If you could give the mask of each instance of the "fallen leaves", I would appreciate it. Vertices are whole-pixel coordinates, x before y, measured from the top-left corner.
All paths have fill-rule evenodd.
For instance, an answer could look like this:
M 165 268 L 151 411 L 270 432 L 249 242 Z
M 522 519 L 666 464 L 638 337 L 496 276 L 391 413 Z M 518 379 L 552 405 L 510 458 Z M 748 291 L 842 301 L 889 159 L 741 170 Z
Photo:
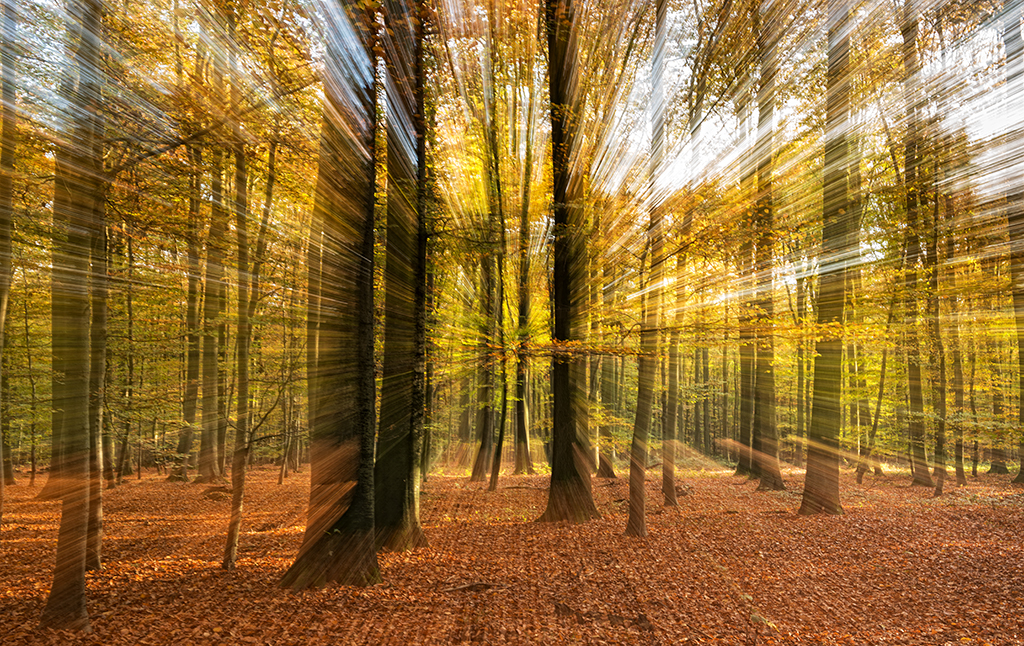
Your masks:
M 935 501 L 897 476 L 878 479 L 860 488 L 844 473 L 845 517 L 798 517 L 793 512 L 800 502 L 790 493 L 754 493 L 755 485 L 722 471 L 679 472 L 687 494 L 676 510 L 660 507 L 659 473 L 649 473 L 649 536 L 641 541 L 623 536 L 626 508 L 613 502 L 628 497 L 626 480 L 595 481 L 594 494 L 602 519 L 579 525 L 533 523 L 546 505 L 545 476 L 505 476 L 497 493 L 453 476 L 432 476 L 425 485 L 421 517 L 431 547 L 408 553 L 381 553 L 384 584 L 365 589 L 336 587 L 294 594 L 275 586 L 301 544 L 308 482 L 301 473 L 276 486 L 276 471 L 257 469 L 249 477 L 238 570 L 226 573 L 219 566 L 228 516 L 222 501 L 206 500 L 202 486 L 168 483 L 154 477 L 105 493 L 105 568 L 87 576 L 93 633 L 86 635 L 36 629 L 51 574 L 60 503 L 36 501 L 26 486 L 9 487 L 2 535 L 3 565 L 0 569 L 0 631 L 4 644 L 502 644 L 582 643 L 587 644 L 1024 644 L 1024 618 L 1017 576 L 1024 562 L 1024 511 L 1008 477 L 986 476 Z M 786 473 L 788 482 L 799 482 L 800 473 Z

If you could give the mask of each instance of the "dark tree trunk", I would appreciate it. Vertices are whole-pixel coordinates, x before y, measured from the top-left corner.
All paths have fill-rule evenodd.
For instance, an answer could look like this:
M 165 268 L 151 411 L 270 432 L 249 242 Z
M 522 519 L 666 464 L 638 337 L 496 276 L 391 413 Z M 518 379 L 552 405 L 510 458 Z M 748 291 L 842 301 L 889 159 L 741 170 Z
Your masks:
M 770 3 L 754 9 L 758 55 L 760 60 L 760 77 L 758 91 L 758 136 L 755 157 L 757 161 L 757 196 L 755 207 L 756 252 L 755 265 L 757 307 L 761 318 L 758 328 L 755 361 L 755 405 L 754 422 L 760 445 L 754 459 L 758 462 L 755 471 L 760 480 L 758 490 L 785 490 L 778 459 L 778 436 L 776 415 L 773 278 L 774 256 L 774 200 L 773 195 L 775 78 L 777 69 L 775 19 Z
M 176 450 L 175 462 L 168 480 L 188 482 L 188 466 L 192 448 L 199 392 L 200 356 L 199 313 L 200 271 L 198 238 L 202 183 L 202 166 L 201 149 L 190 145 L 187 150 L 191 166 L 187 241 L 187 261 L 186 268 L 188 281 L 185 324 L 185 381 L 182 402 L 182 425 Z
M 1007 184 L 1011 187 L 1006 197 L 1008 231 L 1010 243 L 1010 269 L 1018 361 L 1018 417 L 1017 424 L 1019 472 L 1012 482 L 1018 484 L 1024 483 L 1024 179 L 1019 175 L 1008 179 Z M 1024 86 L 1024 42 L 1021 31 L 1021 9 L 1019 1 L 1011 5 L 1006 21 L 1006 31 L 1003 37 L 1006 55 L 1006 83 L 1009 93 L 1019 93 Z M 1018 106 L 1010 108 L 1011 112 L 1017 110 Z
M 913 475 L 912 485 L 933 486 L 925 455 L 925 431 L 920 352 L 917 328 L 918 308 L 916 293 L 918 286 L 917 266 L 922 254 L 919 232 L 920 190 L 919 171 L 921 139 L 919 120 L 920 103 L 919 94 L 920 65 L 917 50 L 918 16 L 912 0 L 904 0 L 901 26 L 904 73 L 904 91 L 906 95 L 906 121 L 904 186 L 907 218 L 907 261 L 904 287 L 909 408 L 909 429 Z
M 826 81 L 826 125 L 822 244 L 818 293 L 816 305 L 818 326 L 842 324 L 846 300 L 847 270 L 846 256 L 850 251 L 853 224 L 848 186 L 850 157 L 848 141 L 850 98 L 849 65 L 850 42 L 849 33 L 850 8 L 847 0 L 830 0 L 828 6 L 828 65 Z M 836 332 L 819 338 L 815 345 L 814 378 L 811 420 L 808 432 L 807 470 L 800 514 L 841 514 L 842 510 L 839 498 L 839 434 L 841 417 L 842 339 Z
M 493 403 L 494 395 L 494 375 L 493 354 L 491 345 L 496 335 L 494 298 L 495 284 L 494 256 L 489 250 L 481 260 L 479 292 L 481 328 L 480 326 L 478 349 L 479 383 L 477 391 L 477 415 L 476 419 L 477 443 L 470 480 L 472 482 L 481 482 L 485 480 L 493 443 L 494 419 Z
M 806 379 L 806 348 L 807 340 L 804 331 L 806 288 L 807 276 L 798 275 L 796 281 L 796 318 L 795 323 L 797 330 L 797 369 L 796 392 L 796 434 L 795 455 L 794 464 L 802 467 L 804 451 L 804 438 L 806 431 L 806 418 L 805 414 L 807 402 L 804 396 Z
M 92 267 L 91 284 L 90 375 L 89 426 L 90 442 L 90 493 L 86 564 L 87 570 L 99 570 L 102 566 L 102 539 L 103 535 L 102 486 L 104 466 L 102 443 L 104 422 L 108 319 L 108 263 L 107 232 L 105 224 L 105 199 L 97 202 L 94 209 L 95 227 L 93 234 L 91 253 Z
M 374 449 L 375 419 L 373 259 L 374 239 L 374 167 L 375 95 L 372 50 L 376 20 L 371 7 L 349 5 L 360 40 L 332 43 L 327 52 L 329 74 L 348 74 L 339 78 L 327 78 L 313 223 L 322 225 L 322 277 L 319 287 L 320 301 L 333 305 L 310 313 L 319 321 L 318 359 L 314 367 L 316 391 L 311 393 L 316 412 L 311 439 L 311 487 L 306 530 L 300 553 L 279 584 L 284 588 L 303 589 L 332 583 L 367 585 L 381 581 L 374 543 Z M 342 97 L 334 93 L 339 87 L 351 91 L 356 110 L 347 109 Z M 344 20 L 344 16 L 332 16 L 330 20 Z M 334 30 L 348 28 L 333 23 Z M 339 45 L 352 51 L 337 51 Z
M 234 198 L 232 208 L 234 214 L 237 250 L 237 298 L 236 303 L 237 325 L 236 358 L 236 408 L 235 433 L 231 467 L 231 506 L 222 569 L 233 570 L 236 564 L 244 501 L 246 468 L 249 455 L 250 411 L 249 381 L 250 349 L 252 338 L 250 291 L 259 269 L 250 266 L 248 223 L 249 200 L 248 189 L 248 167 L 241 125 L 238 120 L 241 95 L 238 89 L 240 78 L 235 51 L 237 17 L 233 4 L 226 4 L 228 37 L 232 47 L 229 54 L 229 70 L 231 75 L 230 113 L 233 127 L 232 138 L 234 163 Z
M 652 287 L 644 298 L 641 352 L 638 361 L 637 407 L 630 452 L 628 519 L 625 534 L 632 536 L 646 536 L 648 532 L 646 524 L 646 498 L 645 485 L 649 438 L 656 377 L 660 304 L 659 287 Z M 661 238 L 660 220 L 652 209 L 648 238 L 649 244 Z M 658 253 L 650 253 L 651 270 L 647 279 L 647 285 L 658 285 L 654 270 L 661 260 L 660 244 L 658 244 Z
M 577 49 L 574 0 L 545 0 L 545 23 L 548 49 L 551 122 L 554 242 L 553 247 L 553 342 L 559 346 L 582 338 L 580 310 L 586 293 L 584 286 L 585 264 L 581 179 L 572 170 L 570 161 L 575 145 L 579 100 L 577 94 Z M 582 522 L 600 516 L 593 501 L 589 468 L 588 425 L 584 387 L 585 376 L 580 360 L 561 347 L 556 352 L 552 367 L 553 422 L 552 470 L 547 507 L 539 520 L 543 522 L 565 521 Z
M 393 0 L 383 2 L 384 20 L 390 45 L 385 47 L 388 79 L 387 167 L 388 179 L 383 372 L 375 481 L 375 526 L 377 546 L 402 551 L 428 545 L 419 522 L 420 453 L 422 449 L 425 402 L 426 220 L 424 185 L 425 177 L 425 133 L 423 129 L 422 54 L 422 20 L 426 17 L 421 1 L 409 5 Z M 402 144 L 409 135 L 415 136 L 416 148 L 411 150 Z M 406 124 L 412 124 L 415 132 L 402 132 Z
M 753 446 L 752 430 L 753 426 L 752 422 L 754 410 L 754 392 L 755 336 L 751 318 L 751 309 L 746 295 L 739 297 L 745 301 L 740 305 L 740 312 L 738 316 L 739 338 L 739 352 L 738 371 L 739 375 L 738 443 L 738 459 L 735 475 L 751 477 L 755 475 L 755 464 L 752 451 L 758 447 Z M 741 274 L 750 275 L 752 245 L 746 240 L 741 244 L 739 262 Z
M 964 438 L 965 408 L 963 363 L 961 341 L 959 331 L 960 326 L 956 278 L 955 270 L 950 277 L 953 289 L 949 298 L 951 323 L 950 332 L 951 355 L 953 367 L 953 383 L 954 405 L 953 419 L 955 448 L 954 455 L 956 483 L 959 487 L 967 484 L 964 468 Z M 954 220 L 953 201 L 951 196 L 945 195 L 945 215 L 948 222 L 952 224 Z M 950 233 L 946 238 L 946 257 L 948 262 L 952 262 L 954 255 L 954 236 Z
M 678 445 L 677 424 L 679 401 L 679 376 L 680 372 L 679 359 L 679 331 L 674 328 L 671 332 L 669 338 L 667 391 L 666 404 L 663 417 L 663 457 L 662 490 L 665 506 L 677 506 L 675 469 L 676 455 Z
M 604 411 L 603 421 L 599 430 L 599 448 L 597 477 L 604 478 L 617 478 L 614 469 L 612 437 L 612 431 L 615 425 L 612 420 L 618 418 L 619 414 L 617 357 L 609 355 L 602 357 L 601 400 Z M 602 299 L 605 310 L 609 312 L 614 303 L 616 290 L 613 271 L 610 267 L 603 267 L 604 281 Z M 605 341 L 608 346 L 612 346 L 611 332 L 608 332 Z

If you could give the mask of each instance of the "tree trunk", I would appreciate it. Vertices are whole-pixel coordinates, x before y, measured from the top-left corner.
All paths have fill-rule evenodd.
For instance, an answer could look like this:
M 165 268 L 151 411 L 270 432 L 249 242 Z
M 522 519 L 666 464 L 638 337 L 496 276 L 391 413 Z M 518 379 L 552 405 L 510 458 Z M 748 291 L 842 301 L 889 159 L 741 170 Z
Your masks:
M 935 421 L 935 447 L 934 458 L 935 496 L 941 495 L 947 474 L 946 465 L 947 373 L 945 351 L 941 334 L 940 313 L 938 245 L 939 237 L 939 200 L 935 199 L 932 221 L 932 230 L 927 243 L 925 268 L 929 278 L 928 303 L 928 315 L 932 372 L 932 404 Z
M 1010 269 L 1018 361 L 1018 414 L 1017 427 L 1019 472 L 1012 482 L 1016 484 L 1024 484 L 1024 184 L 1018 172 L 1017 177 L 1009 178 L 1007 184 L 1011 187 L 1006 197 L 1007 209 L 1007 222 L 1010 245 Z M 1006 55 L 1006 84 L 1009 92 L 1019 93 L 1024 86 L 1024 42 L 1021 31 L 1021 8 L 1019 3 L 1013 3 L 1006 21 L 1006 31 L 1003 36 Z M 1010 107 L 1010 112 L 1016 116 L 1017 107 Z
M 823 222 L 819 285 L 816 303 L 818 327 L 842 324 L 846 300 L 847 262 L 853 225 L 848 186 L 850 157 L 847 137 L 850 103 L 849 60 L 850 46 L 849 31 L 850 9 L 847 0 L 830 0 L 828 6 L 828 65 L 826 81 L 825 174 L 823 188 Z M 839 438 L 841 407 L 842 339 L 834 330 L 820 336 L 815 345 L 814 380 L 811 418 L 808 433 L 807 470 L 800 514 L 842 514 L 839 496 Z
M 472 482 L 482 482 L 485 478 L 493 443 L 494 417 L 493 406 L 494 392 L 494 368 L 491 344 L 495 336 L 495 311 L 494 298 L 495 282 L 494 255 L 487 251 L 481 261 L 479 291 L 481 328 L 479 332 L 478 355 L 479 376 L 480 380 L 477 391 L 477 416 L 476 421 L 477 443 L 470 480 Z
M 527 382 L 529 371 L 529 360 L 526 353 L 530 340 L 529 319 L 531 303 L 529 284 L 531 265 L 529 215 L 534 172 L 533 165 L 537 95 L 532 81 L 534 68 L 530 57 L 527 69 L 530 95 L 527 119 L 527 128 L 519 227 L 518 321 L 518 346 L 516 376 L 516 406 L 515 415 L 516 423 L 515 474 L 535 473 L 529 444 L 529 409 L 527 405 Z
M 89 618 L 85 603 L 85 579 L 90 490 L 89 440 L 90 304 L 86 277 L 90 275 L 91 244 L 95 229 L 96 200 L 103 192 L 101 112 L 103 77 L 100 50 L 103 6 L 101 0 L 81 0 L 69 13 L 81 22 L 67 25 L 76 42 L 69 43 L 69 51 L 74 52 L 68 75 L 61 88 L 70 120 L 67 143 L 57 149 L 54 215 L 53 263 L 51 273 L 53 384 L 55 433 L 59 433 L 63 447 L 61 480 L 62 506 L 53 582 L 40 622 L 43 628 L 89 630 Z
M 248 223 L 249 200 L 248 191 L 248 171 L 244 141 L 239 116 L 240 95 L 239 86 L 241 82 L 235 52 L 237 16 L 233 4 L 226 4 L 229 51 L 229 70 L 231 74 L 230 113 L 233 127 L 232 137 L 235 168 L 233 206 L 237 247 L 237 299 L 236 303 L 237 323 L 236 358 L 236 411 L 234 444 L 231 471 L 231 507 L 222 568 L 228 570 L 235 569 L 243 510 L 246 469 L 250 445 L 249 433 L 250 411 L 249 379 L 250 345 L 252 338 L 250 291 L 254 273 L 250 271 Z
M 92 268 L 91 279 L 90 382 L 89 419 L 90 445 L 90 493 L 86 564 L 87 570 L 99 570 L 102 566 L 102 539 L 103 535 L 102 488 L 104 465 L 102 445 L 104 423 L 108 322 L 108 245 L 104 199 L 96 203 L 94 211 L 95 225 L 91 251 Z
M 187 248 L 187 258 L 186 271 L 188 280 L 185 325 L 186 354 L 185 361 L 185 381 L 182 402 L 182 416 L 183 422 L 176 451 L 175 463 L 168 480 L 188 482 L 188 464 L 191 455 L 199 389 L 200 354 L 199 321 L 199 304 L 200 274 L 198 238 L 202 183 L 202 150 L 196 146 L 188 146 L 187 151 L 191 164 L 188 224 L 186 244 Z
M 755 362 L 756 381 L 754 394 L 756 435 L 760 438 L 760 447 L 754 458 L 757 462 L 756 473 L 760 480 L 758 490 L 780 491 L 785 489 L 778 460 L 778 436 L 776 415 L 773 276 L 774 264 L 774 199 L 773 195 L 775 79 L 777 69 L 775 20 L 768 2 L 754 9 L 758 55 L 760 60 L 760 77 L 758 91 L 758 134 L 755 156 L 757 167 L 757 198 L 755 202 L 756 255 L 755 266 L 757 307 L 762 319 L 758 327 Z
M 602 424 L 599 430 L 599 449 L 597 478 L 616 478 L 614 468 L 612 431 L 615 424 L 611 421 L 619 417 L 618 402 L 618 375 L 616 367 L 618 359 L 610 354 L 602 357 L 601 400 L 604 411 Z M 613 270 L 607 266 L 603 268 L 604 278 L 602 293 L 602 300 L 605 311 L 610 311 L 614 304 L 616 290 Z M 604 341 L 607 346 L 612 346 L 612 331 L 608 330 Z
M 15 59 L 18 17 L 13 0 L 3 0 L 0 16 L 0 62 L 2 69 L 0 79 L 0 98 L 3 102 L 0 114 L 0 191 L 0 348 L 4 347 L 7 338 L 5 333 L 12 278 L 12 257 L 13 179 L 17 123 Z M 2 523 L 6 476 L 0 479 L 0 521 Z M 0 463 L 6 463 L 11 458 L 0 442 Z M 9 382 L 9 376 L 5 369 L 0 377 L 5 388 Z M 26 348 L 27 354 L 32 353 Z
M 312 392 L 316 414 L 311 435 L 311 488 L 305 536 L 297 558 L 279 583 L 283 588 L 302 589 L 333 583 L 367 585 L 381 581 L 375 548 L 373 466 L 375 426 L 374 327 L 374 128 L 376 111 L 372 52 L 375 21 L 372 7 L 348 6 L 360 39 L 330 42 L 327 52 L 327 73 L 348 75 L 327 80 L 313 223 L 322 227 L 324 243 L 319 297 L 326 304 L 350 304 L 344 307 L 321 307 L 311 313 L 319 322 L 319 350 L 314 367 L 316 391 Z M 357 110 L 348 110 L 336 91 L 341 88 L 351 91 Z M 329 20 L 346 20 L 346 14 L 337 14 Z M 349 26 L 333 25 L 338 30 Z
M 219 469 L 218 446 L 218 432 L 220 424 L 220 381 L 218 361 L 220 335 L 218 321 L 223 311 L 226 294 L 226 287 L 224 279 L 224 245 L 227 232 L 227 216 L 223 205 L 222 150 L 214 147 L 211 171 L 211 222 L 206 245 L 207 250 L 204 285 L 205 293 L 203 307 L 203 338 L 201 368 L 202 376 L 202 425 L 197 482 L 209 483 L 219 480 L 222 475 Z M 223 86 L 219 81 L 216 86 Z
M 918 16 L 912 0 L 904 0 L 901 28 L 903 40 L 902 50 L 904 69 L 904 91 L 906 95 L 906 121 L 904 186 L 907 218 L 907 260 L 905 282 L 905 309 L 908 387 L 909 397 L 909 428 L 913 474 L 912 484 L 931 487 L 933 482 L 928 470 L 925 454 L 925 432 L 920 353 L 917 329 L 918 309 L 916 294 L 918 283 L 917 265 L 922 255 L 919 232 L 920 184 L 918 177 L 921 141 L 919 118 L 919 83 L 920 65 L 917 50 Z
M 386 0 L 383 4 L 385 27 L 393 44 L 385 47 L 388 79 L 387 164 L 387 216 L 383 371 L 375 480 L 375 526 L 377 546 L 401 552 L 428 545 L 419 522 L 420 454 L 422 445 L 425 398 L 426 217 L 424 188 L 425 174 L 422 86 L 422 19 L 425 15 L 421 1 L 406 5 L 396 0 Z M 418 143 L 415 149 L 408 149 L 402 142 L 411 137 Z M 402 131 L 412 123 L 413 132 Z
M 553 422 L 552 470 L 547 507 L 539 520 L 545 522 L 563 521 L 580 522 L 600 517 L 593 500 L 588 462 L 589 449 L 585 395 L 582 391 L 585 377 L 579 360 L 566 351 L 565 344 L 582 338 L 580 309 L 585 295 L 584 280 L 585 264 L 581 178 L 573 172 L 570 161 L 575 145 L 579 100 L 576 89 L 577 57 L 576 25 L 573 0 L 545 0 L 545 21 L 548 51 L 552 157 L 552 187 L 554 237 L 553 248 L 553 342 L 557 346 L 552 368 Z
M 755 336 L 751 318 L 751 307 L 746 294 L 739 296 L 742 300 L 738 317 L 739 339 L 739 357 L 738 366 L 739 382 L 738 439 L 738 459 L 735 475 L 751 477 L 755 475 L 755 464 L 752 451 L 757 448 L 753 446 L 752 434 L 754 407 L 754 392 Z M 739 250 L 739 270 L 742 275 L 750 275 L 752 246 L 748 240 L 744 240 Z

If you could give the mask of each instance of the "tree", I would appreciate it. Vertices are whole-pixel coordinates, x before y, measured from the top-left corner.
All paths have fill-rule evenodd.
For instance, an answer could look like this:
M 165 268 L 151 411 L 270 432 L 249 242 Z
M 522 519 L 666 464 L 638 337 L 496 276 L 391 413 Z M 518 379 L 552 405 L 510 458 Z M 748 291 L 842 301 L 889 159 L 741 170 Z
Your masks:
M 580 106 L 577 101 L 576 61 L 577 57 L 576 16 L 573 0 L 545 0 L 545 26 L 547 41 L 551 128 L 554 238 L 553 247 L 553 292 L 555 356 L 552 364 L 553 423 L 552 471 L 547 507 L 539 520 L 543 522 L 565 521 L 582 522 L 599 516 L 592 497 L 584 387 L 585 374 L 581 359 L 575 356 L 571 343 L 581 339 L 581 309 L 587 294 L 583 285 L 586 272 L 584 226 L 580 178 L 570 164 L 575 147 Z
M 420 453 L 422 449 L 425 395 L 426 238 L 424 189 L 425 175 L 425 136 L 423 114 L 423 21 L 427 18 L 423 3 L 408 4 L 387 0 L 383 5 L 387 44 L 384 49 L 388 78 L 386 93 L 388 102 L 387 137 L 387 224 L 385 281 L 385 320 L 381 406 L 375 470 L 375 524 L 378 546 L 397 551 L 427 546 L 419 521 Z
M 1008 230 L 1011 244 L 1010 259 L 1010 269 L 1018 361 L 1018 396 L 1024 398 L 1024 187 L 1019 175 L 1009 180 L 1011 187 L 1006 197 Z M 1024 87 L 1024 39 L 1021 32 L 1021 1 L 1013 0 L 1006 7 L 1004 40 L 1006 55 L 1006 83 L 1011 95 Z M 1018 400 L 1018 452 L 1021 464 L 1013 483 L 1024 483 L 1024 400 Z
M 757 194 L 755 207 L 756 257 L 756 285 L 758 313 L 761 318 L 755 349 L 755 360 L 754 421 L 760 446 L 751 460 L 756 461 L 755 473 L 760 479 L 759 490 L 784 490 L 778 459 L 778 434 L 776 423 L 773 278 L 774 266 L 774 202 L 773 198 L 775 78 L 777 70 L 776 49 L 777 37 L 776 14 L 769 2 L 753 10 L 760 70 L 758 85 L 758 135 L 755 153 L 757 169 Z
M 0 360 L 6 337 L 5 333 L 12 280 L 11 240 L 13 208 L 13 180 L 17 125 L 15 71 L 15 40 L 17 33 L 17 15 L 13 0 L 4 0 L 0 14 L 0 62 L 3 70 L 0 79 L 0 98 L 3 102 L 0 114 L 0 208 Z M 3 517 L 5 474 L 0 474 L 0 523 Z M 6 384 L 11 379 L 8 374 L 0 372 L 0 381 Z M 4 463 L 5 457 L 2 442 L 0 442 L 0 463 Z
M 904 144 L 904 183 L 907 224 L 907 259 L 904 296 L 905 302 L 907 365 L 909 404 L 909 428 L 914 485 L 933 486 L 925 458 L 925 435 L 920 352 L 917 330 L 918 307 L 916 293 L 918 282 L 917 266 L 922 255 L 918 221 L 921 201 L 921 180 L 919 176 L 922 141 L 920 130 L 920 64 L 917 48 L 919 18 L 914 0 L 905 0 L 902 6 L 901 32 L 903 40 L 902 53 L 904 69 L 904 85 L 907 128 Z
M 850 246 L 852 217 L 849 202 L 849 147 L 848 143 L 850 92 L 849 64 L 850 42 L 850 8 L 847 0 L 829 0 L 827 17 L 828 61 L 826 88 L 825 157 L 823 193 L 822 258 L 816 304 L 818 326 L 823 331 L 815 345 L 814 378 L 811 419 L 808 431 L 807 470 L 800 514 L 842 514 L 839 497 L 839 431 L 841 420 L 842 338 L 835 329 L 843 320 L 847 283 L 847 254 Z
M 237 62 L 237 48 L 236 29 L 238 17 L 232 4 L 226 7 L 231 85 L 229 110 L 232 116 L 232 150 L 235 164 L 233 209 L 235 217 L 238 285 L 237 290 L 236 404 L 235 437 L 231 471 L 232 501 L 224 557 L 222 563 L 224 569 L 234 569 L 237 557 L 237 548 L 242 517 L 246 467 L 250 442 L 250 348 L 252 333 L 251 286 L 254 273 L 250 273 L 248 222 L 249 201 L 248 190 L 248 170 L 245 146 L 238 117 L 241 98 L 241 80 Z
M 656 203 L 649 206 L 649 220 L 645 253 L 649 268 L 644 286 L 646 294 L 642 315 L 641 345 L 638 364 L 637 406 L 630 450 L 629 493 L 629 512 L 625 533 L 630 536 L 647 536 L 645 507 L 646 503 L 645 484 L 652 411 L 656 387 L 656 370 L 659 363 L 658 352 L 661 319 L 664 261 L 662 221 L 663 205 Z M 652 104 L 653 111 L 652 151 L 648 180 L 655 196 L 654 185 L 660 171 L 664 150 L 664 101 L 662 96 L 666 33 L 667 2 L 660 0 L 656 4 L 655 43 L 652 70 Z M 674 483 L 673 479 L 670 499 L 666 493 L 666 503 L 674 502 Z
M 88 630 L 90 624 L 85 602 L 85 580 L 90 491 L 90 436 L 89 425 L 90 327 L 87 323 L 90 309 L 88 282 L 81 279 L 90 274 L 90 256 L 96 228 L 96 199 L 102 195 L 101 118 L 103 79 L 101 59 L 103 0 L 82 0 L 68 4 L 68 47 L 71 64 L 67 76 L 62 82 L 62 93 L 68 102 L 69 135 L 66 144 L 58 148 L 55 169 L 53 264 L 51 271 L 53 382 L 55 432 L 59 428 L 63 451 L 61 473 L 62 507 L 53 582 L 41 619 L 42 627 Z
M 329 44 L 325 73 L 325 96 L 311 242 L 321 239 L 318 301 L 308 314 L 316 319 L 318 330 L 316 362 L 306 368 L 312 372 L 310 396 L 315 415 L 311 431 L 311 486 L 305 535 L 298 555 L 279 583 L 283 588 L 302 589 L 333 583 L 366 585 L 381 581 L 375 547 L 374 498 L 374 465 L 375 399 L 373 322 L 375 130 L 374 48 L 375 12 L 365 4 L 345 3 L 346 14 L 328 15 Z

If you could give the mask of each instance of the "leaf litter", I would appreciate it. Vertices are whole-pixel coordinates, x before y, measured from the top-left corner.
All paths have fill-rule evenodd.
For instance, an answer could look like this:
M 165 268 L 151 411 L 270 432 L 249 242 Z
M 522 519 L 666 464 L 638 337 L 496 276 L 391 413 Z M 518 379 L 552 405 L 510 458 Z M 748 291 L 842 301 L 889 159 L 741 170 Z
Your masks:
M 104 492 L 104 569 L 86 575 L 92 630 L 88 635 L 37 628 L 52 575 L 60 503 L 37 501 L 27 486 L 8 487 L 0 544 L 0 634 L 4 645 L 386 644 L 1024 644 L 1024 589 L 1018 583 L 1024 560 L 1022 491 L 1005 476 L 983 476 L 934 500 L 926 489 L 909 487 L 907 475 L 888 475 L 856 485 L 850 472 L 842 473 L 843 516 L 798 517 L 800 471 L 784 471 L 789 492 L 755 492 L 756 484 L 722 470 L 681 470 L 678 483 L 687 490 L 676 508 L 663 508 L 658 470 L 647 473 L 648 538 L 624 537 L 628 480 L 593 480 L 594 497 L 603 519 L 579 525 L 534 523 L 546 504 L 547 476 L 503 476 L 497 492 L 456 475 L 432 475 L 423 487 L 421 520 L 431 546 L 412 552 L 379 554 L 384 583 L 366 588 L 332 587 L 298 594 L 278 589 L 277 582 L 297 552 L 304 528 L 308 473 L 295 474 L 278 487 L 276 469 L 257 468 L 249 474 L 237 570 L 228 572 L 219 568 L 230 503 L 204 495 L 202 486 L 167 482 L 153 474 Z

